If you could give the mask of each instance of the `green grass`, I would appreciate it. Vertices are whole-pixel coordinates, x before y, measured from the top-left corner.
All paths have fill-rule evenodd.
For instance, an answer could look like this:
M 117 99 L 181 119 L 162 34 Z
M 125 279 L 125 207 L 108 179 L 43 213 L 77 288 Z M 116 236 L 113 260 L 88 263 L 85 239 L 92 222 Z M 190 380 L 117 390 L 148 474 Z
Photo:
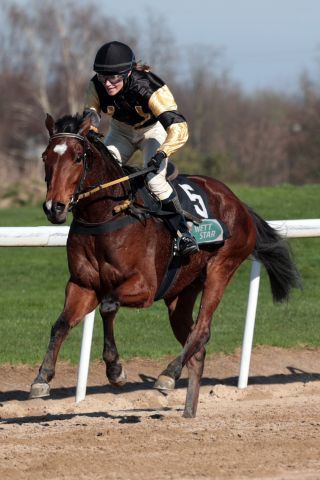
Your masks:
M 1 278 L 0 285 L 0 363 L 39 363 L 42 359 L 47 346 L 51 326 L 59 315 L 64 301 L 64 287 L 68 278 L 65 248 L 2 247 L 0 251 Z M 320 346 L 319 309 L 320 261 L 320 238 L 290 240 L 290 244 L 303 280 L 303 291 L 294 291 L 290 303 L 283 305 L 273 305 L 267 275 L 263 269 L 258 307 L 254 343 L 286 347 L 303 346 L 315 347 Z M 116 322 L 116 339 L 121 356 L 125 358 L 137 356 L 159 357 L 178 353 L 180 348 L 171 331 L 164 305 L 161 300 L 146 310 L 121 309 Z M 266 219 L 319 218 L 320 185 L 297 187 L 287 185 L 280 187 L 268 188 L 232 187 L 238 196 Z M 208 345 L 208 352 L 232 352 L 241 345 L 246 310 L 251 262 L 247 260 L 238 271 L 230 284 L 214 317 L 211 339 Z M 47 225 L 40 206 L 0 210 L 0 226 L 16 226 Z M 71 333 L 62 348 L 59 358 L 78 363 L 82 329 L 79 325 Z M 102 326 L 97 313 L 92 348 L 92 359 L 100 358 L 102 347 Z

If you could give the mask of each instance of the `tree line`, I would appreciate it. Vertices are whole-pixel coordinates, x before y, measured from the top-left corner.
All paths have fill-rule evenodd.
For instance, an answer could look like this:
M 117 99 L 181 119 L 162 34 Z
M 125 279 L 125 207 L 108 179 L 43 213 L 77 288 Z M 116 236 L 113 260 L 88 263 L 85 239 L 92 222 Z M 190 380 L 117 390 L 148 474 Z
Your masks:
M 188 143 L 173 159 L 180 171 L 214 176 L 224 181 L 261 185 L 273 185 L 286 182 L 297 184 L 320 182 L 320 98 L 319 85 L 304 72 L 301 76 L 298 91 L 294 94 L 283 91 L 266 90 L 247 94 L 232 79 L 223 66 L 223 56 L 215 48 L 200 46 L 178 47 L 174 36 L 166 26 L 165 19 L 156 18 L 152 11 L 146 13 L 140 24 L 136 19 L 121 20 L 105 15 L 94 1 L 82 4 L 75 0 L 31 0 L 25 8 L 10 1 L 2 11 L 3 28 L 1 28 L 0 79 L 1 114 L 0 121 L 0 166 L 1 184 L 23 178 L 43 178 L 41 154 L 48 141 L 44 120 L 47 112 L 58 118 L 66 114 L 82 112 L 84 91 L 92 73 L 92 65 L 96 51 L 103 43 L 117 39 L 129 44 L 136 53 L 137 59 L 150 64 L 155 72 L 167 82 L 189 124 L 190 136 Z M 100 129 L 106 134 L 108 119 L 104 118 Z

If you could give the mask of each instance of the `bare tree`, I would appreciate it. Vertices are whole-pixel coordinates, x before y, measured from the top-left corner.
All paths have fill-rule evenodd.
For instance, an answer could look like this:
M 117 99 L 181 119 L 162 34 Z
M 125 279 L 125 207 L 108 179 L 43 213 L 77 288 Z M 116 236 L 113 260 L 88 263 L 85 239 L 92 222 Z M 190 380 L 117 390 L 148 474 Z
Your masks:
M 57 0 L 53 3 L 49 0 L 31 0 L 27 9 L 9 2 L 4 13 L 6 17 L 6 29 L 2 32 L 3 44 L 7 48 L 1 54 L 1 67 L 0 80 L 5 86 L 0 95 L 5 105 L 2 121 L 11 125 L 11 131 L 3 145 L 4 149 L 22 168 L 32 151 L 38 152 L 37 144 L 42 144 L 47 135 L 44 126 L 44 120 L 46 112 L 57 115 L 82 111 L 85 87 L 91 75 L 94 55 L 100 45 L 113 39 L 116 34 L 126 39 L 125 29 L 114 20 L 96 13 L 96 7 L 93 2 L 79 9 L 77 0 Z
M 0 97 L 1 107 L 0 132 L 0 171 L 3 177 L 13 171 L 12 177 L 39 175 L 41 171 L 40 152 L 47 140 L 44 122 L 46 111 L 57 116 L 82 111 L 84 91 L 92 73 L 92 65 L 96 51 L 104 43 L 117 39 L 129 44 L 135 52 L 138 60 L 151 64 L 155 73 L 164 79 L 172 89 L 180 110 L 188 119 L 190 134 L 189 143 L 173 158 L 181 170 L 212 175 L 227 181 L 237 181 L 263 185 L 284 182 L 320 181 L 319 161 L 320 151 L 320 86 L 305 73 L 301 78 L 298 95 L 287 95 L 282 92 L 266 91 L 248 95 L 233 81 L 223 62 L 223 51 L 214 47 L 198 45 L 178 47 L 174 37 L 163 18 L 149 8 L 139 20 L 130 18 L 122 22 L 104 15 L 97 0 L 89 0 L 85 3 L 78 0 L 30 0 L 26 8 L 7 0 L 6 7 L 2 9 L 0 36 Z M 105 119 L 102 131 L 109 123 Z

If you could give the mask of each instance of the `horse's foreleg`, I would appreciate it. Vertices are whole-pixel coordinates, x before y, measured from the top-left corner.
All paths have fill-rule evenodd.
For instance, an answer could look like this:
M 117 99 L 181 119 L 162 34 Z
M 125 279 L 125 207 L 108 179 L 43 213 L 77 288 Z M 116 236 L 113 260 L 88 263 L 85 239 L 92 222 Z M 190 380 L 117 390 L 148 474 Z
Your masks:
M 232 276 L 239 265 L 240 262 L 227 258 L 222 261 L 213 263 L 208 265 L 206 280 L 204 286 L 198 315 L 194 327 L 185 344 L 181 356 L 181 360 L 183 365 L 208 342 L 210 338 L 212 317 L 221 300 L 224 292 Z
M 109 381 L 112 385 L 120 387 L 126 384 L 127 379 L 127 375 L 122 365 L 119 360 L 119 356 L 116 345 L 114 337 L 114 323 L 117 311 L 106 313 L 104 309 L 100 308 L 100 313 L 102 317 L 103 322 L 104 334 L 104 338 L 103 359 L 106 365 L 106 374 Z
M 230 280 L 240 263 L 239 259 L 233 260 L 229 258 L 221 262 L 209 264 L 207 270 L 207 275 L 204 287 L 199 311 L 197 319 L 193 329 L 188 338 L 179 359 L 183 365 L 192 363 L 195 374 L 201 377 L 203 372 L 205 352 L 204 345 L 209 341 L 210 337 L 212 318 L 214 312 L 218 306 L 225 290 Z M 192 418 L 195 417 L 198 403 L 199 383 L 193 379 L 188 387 L 188 389 L 184 412 L 184 417 Z M 198 391 L 193 393 L 194 388 L 191 383 L 195 383 L 195 386 Z
M 189 374 L 187 392 L 183 416 L 187 418 L 192 418 L 196 416 L 200 389 L 200 384 L 204 368 L 204 364 L 205 360 L 206 352 L 204 347 L 203 347 L 187 361 L 187 365 Z
M 37 376 L 31 386 L 30 398 L 48 396 L 50 391 L 49 384 L 55 374 L 55 367 L 59 351 L 62 344 L 71 329 L 79 323 L 85 315 L 96 308 L 98 301 L 95 292 L 81 287 L 69 281 L 66 290 L 66 296 L 64 309 L 56 322 L 51 329 L 51 334 L 47 352 L 41 365 Z
M 192 315 L 194 304 L 201 287 L 191 286 L 183 291 L 180 295 L 171 302 L 167 302 L 170 320 L 173 331 L 178 341 L 184 346 L 194 324 Z M 198 353 L 192 356 L 186 363 L 188 370 L 188 385 L 184 416 L 195 416 L 198 401 L 201 377 L 203 372 L 205 356 L 205 349 L 203 346 Z M 180 377 L 182 369 L 182 359 L 179 357 L 172 362 L 168 366 L 161 374 L 154 386 L 162 391 L 173 389 L 175 385 L 175 381 Z

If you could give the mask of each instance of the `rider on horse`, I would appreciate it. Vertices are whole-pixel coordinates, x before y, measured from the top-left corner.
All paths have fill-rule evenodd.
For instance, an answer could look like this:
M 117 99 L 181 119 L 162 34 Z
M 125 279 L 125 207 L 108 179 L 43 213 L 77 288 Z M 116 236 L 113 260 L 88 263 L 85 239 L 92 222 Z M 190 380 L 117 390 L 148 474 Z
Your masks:
M 147 65 L 136 64 L 134 53 L 129 46 L 116 41 L 104 44 L 98 51 L 94 63 L 94 69 L 96 73 L 90 81 L 86 92 L 84 110 L 85 122 L 89 122 L 92 128 L 97 130 L 100 122 L 101 111 L 111 116 L 110 128 L 105 143 L 110 151 L 121 165 L 127 163 L 136 150 L 143 150 L 144 164 L 155 168 L 154 173 L 148 173 L 147 180 L 149 189 L 161 202 L 164 210 L 173 214 L 168 216 L 169 225 L 177 238 L 177 247 L 180 255 L 187 255 L 197 252 L 199 248 L 194 237 L 190 234 L 177 194 L 172 186 L 166 179 L 168 157 L 184 145 L 188 138 L 188 129 L 186 119 L 178 112 L 176 103 L 172 94 L 167 86 L 161 79 L 151 72 Z

